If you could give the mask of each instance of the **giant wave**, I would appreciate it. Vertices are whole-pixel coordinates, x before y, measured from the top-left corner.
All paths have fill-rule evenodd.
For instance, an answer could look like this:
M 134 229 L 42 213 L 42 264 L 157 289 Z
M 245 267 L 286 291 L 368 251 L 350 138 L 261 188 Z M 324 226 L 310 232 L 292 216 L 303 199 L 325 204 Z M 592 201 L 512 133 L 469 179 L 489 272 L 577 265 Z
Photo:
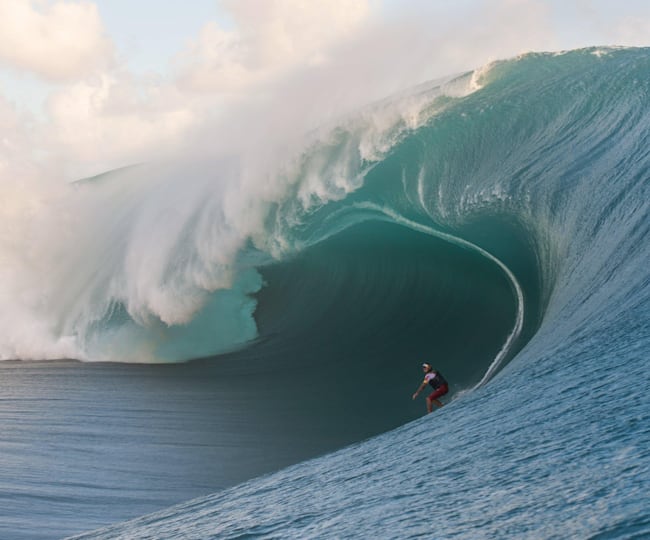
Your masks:
M 647 533 L 648 442 L 645 354 L 648 350 L 650 133 L 650 50 L 600 48 L 553 54 L 529 54 L 388 99 L 262 155 L 221 156 L 209 163 L 215 173 L 205 178 L 193 164 L 142 165 L 76 184 L 70 187 L 85 228 L 71 232 L 76 246 L 55 273 L 62 280 L 72 267 L 80 275 L 76 284 L 47 283 L 39 304 L 22 303 L 18 312 L 38 320 L 38 340 L 8 333 L 0 347 L 3 358 L 56 357 L 137 362 L 173 362 L 227 353 L 224 358 L 256 364 L 269 378 L 287 376 L 304 365 L 318 366 L 318 379 L 301 399 L 336 394 L 330 415 L 342 417 L 348 407 L 359 407 L 358 389 L 365 383 L 373 388 L 362 399 L 378 401 L 365 414 L 396 408 L 413 387 L 411 364 L 433 358 L 461 397 L 434 416 L 338 452 L 204 499 L 91 535 L 112 537 L 360 536 L 383 530 L 388 538 L 430 533 L 423 523 L 435 514 L 440 537 L 535 534 L 540 536 Z M 357 430 L 353 440 L 397 425 L 409 416 L 398 412 L 372 433 Z M 429 482 L 428 466 L 438 480 Z

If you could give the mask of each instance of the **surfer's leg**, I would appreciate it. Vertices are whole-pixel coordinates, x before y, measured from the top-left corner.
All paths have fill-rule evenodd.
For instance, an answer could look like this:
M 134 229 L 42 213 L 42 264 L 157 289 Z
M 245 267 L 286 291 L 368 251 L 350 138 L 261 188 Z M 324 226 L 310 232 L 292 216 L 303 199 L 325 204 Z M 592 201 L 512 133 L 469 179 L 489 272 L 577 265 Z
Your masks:
M 432 404 L 432 400 L 428 397 L 426 398 L 427 412 L 430 413 L 431 413 L 433 409 Z
M 432 394 L 427 397 L 427 407 L 429 412 L 431 412 L 433 403 L 435 403 L 438 408 L 442 407 L 443 403 L 436 398 L 446 394 L 448 391 L 448 387 L 445 385 L 437 389 Z

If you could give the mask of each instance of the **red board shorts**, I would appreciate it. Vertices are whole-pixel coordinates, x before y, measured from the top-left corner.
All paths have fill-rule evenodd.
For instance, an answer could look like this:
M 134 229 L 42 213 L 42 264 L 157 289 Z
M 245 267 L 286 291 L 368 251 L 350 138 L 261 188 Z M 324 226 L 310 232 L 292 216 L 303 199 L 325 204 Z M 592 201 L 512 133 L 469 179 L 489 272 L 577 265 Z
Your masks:
M 444 384 L 430 394 L 427 399 L 432 401 L 435 399 L 448 393 L 448 385 Z

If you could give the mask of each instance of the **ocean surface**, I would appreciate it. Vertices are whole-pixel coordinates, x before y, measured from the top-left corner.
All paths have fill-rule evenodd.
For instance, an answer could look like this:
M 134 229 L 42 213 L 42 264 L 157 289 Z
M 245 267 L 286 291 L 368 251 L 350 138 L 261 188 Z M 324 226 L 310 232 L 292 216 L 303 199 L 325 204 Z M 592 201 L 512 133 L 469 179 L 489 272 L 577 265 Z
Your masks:
M 197 163 L 193 160 L 133 166 L 72 184 L 53 198 L 53 212 L 29 223 L 30 249 L 1 241 L 5 263 L 0 271 L 0 291 L 6 299 L 0 354 L 0 538 L 348 538 L 647 538 L 650 528 L 650 48 L 593 48 L 560 53 L 528 54 L 404 92 L 262 151 L 257 145 Z M 434 364 L 451 383 L 444 407 L 425 416 L 424 396 L 413 402 L 424 361 Z

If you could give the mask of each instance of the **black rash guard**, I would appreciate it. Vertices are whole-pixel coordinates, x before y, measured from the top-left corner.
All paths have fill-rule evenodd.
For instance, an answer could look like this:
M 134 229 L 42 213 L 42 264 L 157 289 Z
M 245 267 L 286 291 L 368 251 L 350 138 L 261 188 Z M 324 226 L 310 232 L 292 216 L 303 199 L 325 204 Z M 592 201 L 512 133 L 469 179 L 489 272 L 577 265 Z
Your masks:
M 425 375 L 425 381 L 435 390 L 439 388 L 444 385 L 447 385 L 447 382 L 440 372 L 435 371 L 431 371 Z

